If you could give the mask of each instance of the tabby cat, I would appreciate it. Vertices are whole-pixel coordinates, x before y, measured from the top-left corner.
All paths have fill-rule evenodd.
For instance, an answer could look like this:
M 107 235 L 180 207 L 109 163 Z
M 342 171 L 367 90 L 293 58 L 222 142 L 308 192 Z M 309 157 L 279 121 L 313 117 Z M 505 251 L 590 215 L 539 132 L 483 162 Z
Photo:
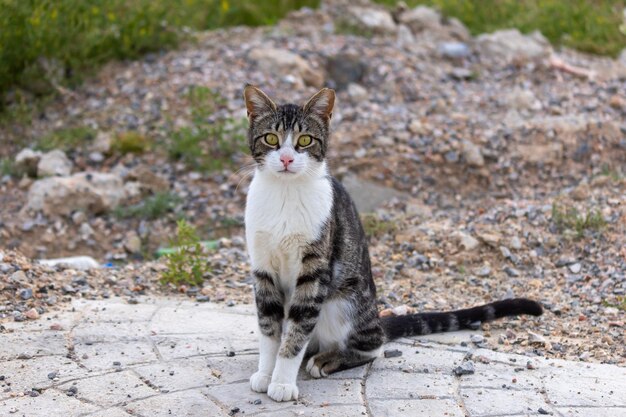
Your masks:
M 251 390 L 265 392 L 275 401 L 287 401 L 299 398 L 296 377 L 304 357 L 309 357 L 306 369 L 315 379 L 337 371 L 365 364 L 378 356 L 383 343 L 401 337 L 465 329 L 476 323 L 519 314 L 541 315 L 543 307 L 529 299 L 510 299 L 468 309 L 449 312 L 413 314 L 404 316 L 379 318 L 366 237 L 355 206 L 344 187 L 329 174 L 326 159 L 330 138 L 330 124 L 335 98 L 334 90 L 323 88 L 302 106 L 293 104 L 277 105 L 257 87 L 246 85 L 244 95 L 249 121 L 248 143 L 256 168 L 247 199 L 245 214 L 246 237 L 255 283 L 255 295 L 260 333 L 260 355 L 258 369 L 250 378 Z

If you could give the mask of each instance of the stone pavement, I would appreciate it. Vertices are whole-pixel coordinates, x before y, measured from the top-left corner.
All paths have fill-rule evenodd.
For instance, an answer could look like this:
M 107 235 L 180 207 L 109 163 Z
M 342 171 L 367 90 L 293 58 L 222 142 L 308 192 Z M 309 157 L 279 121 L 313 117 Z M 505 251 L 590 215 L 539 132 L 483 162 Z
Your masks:
M 552 415 L 556 416 L 611 417 L 626 416 L 626 369 L 614 366 L 552 360 L 500 353 L 476 347 L 469 339 L 474 332 L 462 332 L 400 340 L 387 346 L 387 350 L 399 349 L 401 357 L 379 358 L 370 365 L 335 374 L 325 379 L 315 380 L 302 373 L 299 379 L 300 399 L 296 402 L 278 403 L 249 389 L 248 379 L 255 369 L 257 358 L 255 315 L 252 306 L 229 307 L 196 303 L 180 298 L 145 298 L 138 304 L 129 304 L 121 299 L 98 301 L 75 301 L 71 311 L 45 314 L 39 321 L 3 323 L 7 331 L 0 333 L 0 416 L 52 417 L 89 416 L 113 417 L 132 416 L 154 417 L 159 416 L 422 416 L 427 417 Z M 470 359 L 475 373 L 457 376 L 454 368 L 471 368 Z

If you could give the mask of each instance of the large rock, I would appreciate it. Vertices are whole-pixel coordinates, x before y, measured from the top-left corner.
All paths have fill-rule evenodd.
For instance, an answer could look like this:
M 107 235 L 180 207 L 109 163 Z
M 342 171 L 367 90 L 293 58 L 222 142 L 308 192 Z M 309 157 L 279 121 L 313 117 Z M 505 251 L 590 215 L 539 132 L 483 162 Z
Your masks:
M 438 12 L 431 8 L 426 6 L 418 6 L 416 8 L 404 11 L 398 15 L 398 21 L 403 24 L 409 27 L 413 33 L 429 32 L 431 34 L 441 38 L 448 38 L 460 40 L 470 40 L 470 34 L 466 27 L 456 18 L 441 19 L 442 17 Z
M 73 164 L 62 150 L 53 150 L 43 155 L 39 161 L 37 167 L 37 177 L 58 176 L 70 176 Z
M 355 6 L 348 8 L 348 16 L 346 16 L 350 23 L 370 32 L 377 34 L 395 33 L 397 29 L 396 25 L 391 15 L 388 11 L 381 9 L 377 9 L 369 7 L 362 7 Z
M 21 172 L 23 172 L 33 177 L 37 175 L 37 167 L 42 156 L 42 153 L 39 151 L 35 151 L 29 148 L 25 148 L 18 153 L 15 158 L 15 164 L 17 169 Z
M 522 63 L 532 61 L 540 61 L 549 57 L 552 52 L 552 48 L 547 40 L 540 32 L 536 31 L 527 35 L 522 34 L 516 29 L 508 29 L 494 32 L 490 34 L 483 34 L 477 37 L 476 42 L 483 58 L 487 60 L 495 60 L 504 61 L 504 63 Z
M 298 55 L 288 51 L 274 48 L 255 48 L 250 53 L 248 57 L 253 61 L 255 61 L 261 70 L 275 76 L 277 73 L 284 76 L 292 76 L 300 78 L 305 84 L 319 88 L 323 87 L 324 81 L 324 75 L 321 71 L 314 69 L 310 63 Z
M 69 215 L 73 212 L 79 210 L 92 213 L 99 213 L 108 211 L 119 205 L 126 198 L 122 178 L 114 174 L 104 173 L 88 173 L 82 172 L 69 177 L 51 177 L 35 181 L 29 190 L 27 203 L 25 209 L 30 211 L 41 212 L 50 216 Z

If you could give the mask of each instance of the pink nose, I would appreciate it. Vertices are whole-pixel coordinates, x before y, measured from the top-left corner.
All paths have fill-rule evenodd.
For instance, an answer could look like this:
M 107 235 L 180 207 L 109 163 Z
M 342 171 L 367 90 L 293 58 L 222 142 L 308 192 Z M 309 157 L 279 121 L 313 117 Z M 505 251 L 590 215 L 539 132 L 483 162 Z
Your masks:
M 290 155 L 282 155 L 281 154 L 280 159 L 286 169 L 294 160 L 293 157 Z

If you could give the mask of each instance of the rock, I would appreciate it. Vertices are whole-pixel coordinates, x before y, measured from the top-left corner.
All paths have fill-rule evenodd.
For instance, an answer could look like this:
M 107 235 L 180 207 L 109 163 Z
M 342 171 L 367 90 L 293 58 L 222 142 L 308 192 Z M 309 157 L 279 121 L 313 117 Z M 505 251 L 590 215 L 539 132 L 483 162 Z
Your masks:
M 498 248 L 499 244 L 502 239 L 502 238 L 498 233 L 494 232 L 477 230 L 476 233 L 477 237 L 486 244 L 494 248 Z
M 440 55 L 446 58 L 453 59 L 461 59 L 467 57 L 471 54 L 471 51 L 467 44 L 460 42 L 443 42 L 438 45 L 437 49 Z
M 570 264 L 568 267 L 571 272 L 575 274 L 577 274 L 581 271 L 582 267 L 580 263 L 573 263 L 575 264 Z
M 96 136 L 89 146 L 89 150 L 93 153 L 105 154 L 105 155 L 110 153 L 111 149 L 112 142 L 112 138 L 111 134 L 104 132 L 98 132 Z
M 30 211 L 41 212 L 49 216 L 69 215 L 73 212 L 78 210 L 91 213 L 100 213 L 108 211 L 118 206 L 126 198 L 122 180 L 118 175 L 106 173 L 78 173 L 68 177 L 52 177 L 39 180 L 33 183 L 28 193 L 28 198 L 25 209 Z
M 475 274 L 479 277 L 484 277 L 489 276 L 491 272 L 491 268 L 488 266 L 486 265 L 482 267 L 476 270 L 475 269 Z
M 54 267 L 60 265 L 69 268 L 79 270 L 86 270 L 100 267 L 99 263 L 91 257 L 87 256 L 74 256 L 76 257 L 71 257 L 52 259 L 42 259 L 38 261 L 41 264 Z
M 540 415 L 552 415 L 552 413 L 548 411 L 541 407 L 539 407 L 537 411 Z
M 141 164 L 129 171 L 125 180 L 135 181 L 139 183 L 141 188 L 147 192 L 156 193 L 168 191 L 170 187 L 169 181 L 165 178 L 153 172 L 149 166 Z
M 520 276 L 520 272 L 516 269 L 508 266 L 504 268 L 504 272 L 511 277 L 518 277 Z
M 623 65 L 626 66 L 626 48 L 624 48 L 620 53 L 617 59 L 618 62 Z
M 70 175 L 73 165 L 64 152 L 60 150 L 53 150 L 43 155 L 40 159 L 37 166 L 37 176 L 39 177 L 58 176 L 65 177 Z
M 19 283 L 23 282 L 27 280 L 27 277 L 23 270 L 19 270 L 15 272 L 9 278 L 11 282 Z
M 386 10 L 367 7 L 362 7 L 354 6 L 348 8 L 348 15 L 346 17 L 350 23 L 370 32 L 377 34 L 384 34 L 395 33 L 397 28 L 390 13 Z
M 366 71 L 366 65 L 358 56 L 351 54 L 346 54 L 342 53 L 332 57 L 328 58 L 326 65 L 326 71 L 332 86 L 338 90 L 346 89 L 351 83 L 358 83 L 362 81 Z
M 352 101 L 356 104 L 367 100 L 368 96 L 368 91 L 362 86 L 356 83 L 349 83 L 347 91 L 349 96 Z
M 402 351 L 395 349 L 391 350 L 385 350 L 384 353 L 384 357 L 387 358 L 393 358 L 402 356 Z
M 455 235 L 458 240 L 459 245 L 466 251 L 470 251 L 474 250 L 480 246 L 480 242 L 469 234 L 462 232 L 457 232 Z
M 136 231 L 130 230 L 126 235 L 124 242 L 124 248 L 130 253 L 141 253 L 142 243 L 140 238 Z
M 415 33 L 428 32 L 429 35 L 433 35 L 439 38 L 466 40 L 470 40 L 470 34 L 466 27 L 456 18 L 449 18 L 444 21 L 439 13 L 430 7 L 424 6 L 418 6 L 413 9 L 407 10 L 398 15 L 398 21 L 407 26 Z
M 40 315 L 39 315 L 38 311 L 34 308 L 31 308 L 31 309 L 25 312 L 24 314 L 28 319 L 33 320 L 38 319 Z
M 284 76 L 294 76 L 298 77 L 306 84 L 320 89 L 324 84 L 324 76 L 322 72 L 314 68 L 310 62 L 296 54 L 285 50 L 272 48 L 254 48 L 250 53 L 248 57 L 253 61 L 255 61 L 261 70 L 275 77 L 277 73 Z
M 528 332 L 528 340 L 529 344 L 537 346 L 544 346 L 546 342 L 545 338 L 542 336 L 536 333 L 529 331 Z
M 561 161 L 564 155 L 564 150 L 563 143 L 559 142 L 553 142 L 555 143 L 541 144 L 533 144 L 529 145 L 525 144 L 518 144 L 514 153 L 526 162 L 533 164 L 555 164 Z
M 99 163 L 103 161 L 104 161 L 105 158 L 103 154 L 99 152 L 90 152 L 88 156 L 90 161 L 94 162 L 95 163 Z
M 464 361 L 460 366 L 456 367 L 453 371 L 454 375 L 459 376 L 466 375 L 470 375 L 475 373 L 475 367 L 473 361 Z
M 56 378 L 58 373 L 56 372 L 50 372 L 51 373 L 48 373 L 47 377 L 49 378 L 47 379 L 54 380 Z
M 347 175 L 343 178 L 342 183 L 353 199 L 360 213 L 370 213 L 395 197 L 403 197 L 403 193 L 392 188 L 384 187 L 369 181 L 363 180 L 353 175 Z
M 453 78 L 457 80 L 468 80 L 472 79 L 475 75 L 476 74 L 469 69 L 465 68 L 457 67 L 458 68 L 453 68 L 449 73 L 449 75 Z
M 484 166 L 484 160 L 483 156 L 481 152 L 481 148 L 468 140 L 464 140 L 462 147 L 462 154 L 465 160 L 468 165 L 476 167 L 480 167 Z
M 428 133 L 428 129 L 426 127 L 421 121 L 417 119 L 413 119 L 408 125 L 408 129 L 411 133 L 420 135 L 424 135 Z
M 20 289 L 18 292 L 19 297 L 23 300 L 28 300 L 32 298 L 33 297 L 33 293 L 32 289 L 28 288 L 22 288 L 24 289 Z
M 519 88 L 516 88 L 507 95 L 507 102 L 508 106 L 516 110 L 541 110 L 543 106 L 531 90 Z
M 549 57 L 552 52 L 552 48 L 546 38 L 537 31 L 527 35 L 522 34 L 516 29 L 509 29 L 496 31 L 490 34 L 482 34 L 476 38 L 477 46 L 483 58 L 487 60 L 502 61 L 506 63 L 522 63 L 532 61 L 539 61 Z
M 473 343 L 477 344 L 484 343 L 485 339 L 484 336 L 476 334 L 474 334 L 470 336 L 470 341 Z
M 18 153 L 15 157 L 15 161 L 16 169 L 29 175 L 33 177 L 37 175 L 37 166 L 41 158 L 42 154 L 40 151 L 34 151 L 28 148 L 25 148 Z
M 579 185 L 571 191 L 570 196 L 576 201 L 584 201 L 588 199 L 591 193 L 590 186 L 584 183 Z
M 512 249 L 516 250 L 520 250 L 522 247 L 522 243 L 520 239 L 516 236 L 514 236 L 509 239 L 509 245 Z

